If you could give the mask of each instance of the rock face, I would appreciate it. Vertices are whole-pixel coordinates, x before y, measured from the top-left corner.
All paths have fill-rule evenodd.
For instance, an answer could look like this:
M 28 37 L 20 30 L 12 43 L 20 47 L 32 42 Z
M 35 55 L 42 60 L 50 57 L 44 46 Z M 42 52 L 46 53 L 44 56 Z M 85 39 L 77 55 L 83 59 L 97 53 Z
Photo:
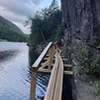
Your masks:
M 90 70 L 94 71 L 96 68 L 98 72 L 99 70 L 99 75 L 100 73 L 100 66 L 93 66 L 93 62 L 99 58 L 100 58 L 100 0 L 61 0 L 62 5 L 63 21 L 65 28 L 65 49 L 64 47 L 65 55 L 69 58 L 70 64 L 73 58 L 74 60 L 72 61 L 75 61 L 77 65 L 77 70 L 81 70 L 79 69 L 78 68 L 78 64 L 80 69 L 81 65 L 82 66 L 81 69 L 85 69 L 85 72 Z M 97 100 L 93 93 L 94 89 L 89 86 L 90 85 L 84 84 L 79 80 L 77 81 L 78 85 L 77 90 L 80 92 L 76 94 L 80 95 L 79 96 L 78 100 Z M 87 52 L 88 50 L 88 57 L 86 57 Z M 89 56 L 92 54 L 92 55 L 90 58 Z M 96 48 L 99 47 L 99 50 Z M 91 58 L 91 57 L 93 57 L 92 61 Z M 94 69 L 90 69 L 93 67 Z M 92 91 L 91 93 L 88 91 Z M 89 67 L 90 65 L 90 68 L 86 68 Z M 78 63 L 81 62 L 81 64 Z M 90 64 L 88 63 L 89 61 L 90 63 Z
M 61 0 L 62 4 L 63 20 L 65 27 L 65 37 L 66 45 L 70 47 L 70 46 L 74 40 L 77 40 L 83 42 L 89 46 L 89 48 L 91 48 L 92 53 L 93 53 L 97 46 L 100 45 L 100 0 Z

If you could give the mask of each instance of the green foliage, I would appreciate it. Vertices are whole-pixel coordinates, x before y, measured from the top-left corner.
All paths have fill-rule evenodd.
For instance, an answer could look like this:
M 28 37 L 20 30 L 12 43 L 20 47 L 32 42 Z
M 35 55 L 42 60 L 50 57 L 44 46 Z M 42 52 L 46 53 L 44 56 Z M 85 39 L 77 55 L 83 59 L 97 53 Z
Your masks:
M 99 97 L 100 95 L 100 80 L 96 81 L 96 93 Z
M 18 42 L 16 41 L 20 42 L 24 42 L 28 41 L 28 35 L 24 34 L 18 27 L 7 20 L 0 16 L 0 39 L 2 39 L 10 41 L 14 41 Z
M 88 49 L 86 48 L 80 48 L 80 50 L 79 55 L 80 53 L 79 60 L 80 64 L 81 68 L 80 66 L 80 71 L 81 73 L 85 73 L 98 76 L 99 74 L 100 76 L 100 59 L 95 59 L 94 60 L 93 55 L 90 54 Z
M 79 56 L 78 60 L 80 64 L 81 68 L 80 66 L 80 73 L 87 72 L 89 70 L 87 69 L 88 63 L 88 50 L 85 46 L 84 48 L 80 48 L 79 51 Z
M 6 32 L 2 30 L 0 30 L 0 39 L 2 39 L 10 41 L 20 42 L 24 42 L 28 41 L 28 36 L 24 34 L 11 31 L 6 30 Z
M 99 70 L 100 72 L 100 62 L 97 61 L 99 60 L 95 60 L 90 63 L 89 72 L 91 74 L 95 74 L 96 75 L 100 74 Z
M 41 43 L 41 42 L 50 41 L 55 41 L 62 37 L 63 30 L 62 21 L 61 23 L 62 19 L 61 12 L 58 8 L 57 6 L 52 9 L 47 8 L 43 9 L 40 13 L 39 11 L 38 14 L 33 18 L 32 19 L 32 28 L 31 26 L 32 31 L 30 36 L 31 40 L 31 44 L 34 46 L 35 46 Z

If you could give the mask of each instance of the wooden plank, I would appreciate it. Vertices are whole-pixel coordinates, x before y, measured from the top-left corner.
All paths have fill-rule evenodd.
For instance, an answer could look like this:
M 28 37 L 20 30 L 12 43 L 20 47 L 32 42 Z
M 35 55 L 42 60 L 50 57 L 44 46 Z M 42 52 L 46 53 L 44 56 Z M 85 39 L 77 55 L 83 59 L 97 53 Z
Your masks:
M 51 70 L 47 69 L 39 69 L 38 72 L 45 73 L 51 73 Z
M 44 60 L 48 60 L 48 57 L 45 57 Z M 53 59 L 54 59 L 54 58 L 53 57 Z
M 41 66 L 38 71 L 38 72 L 42 73 L 46 73 L 50 74 L 51 72 L 51 70 L 43 67 Z M 66 69 L 65 71 L 64 69 L 64 74 L 69 75 L 73 75 L 73 71 L 70 71 Z M 72 65 L 68 64 L 64 64 L 65 69 L 66 68 L 72 68 Z M 54 64 L 51 65 L 54 67 Z M 73 69 L 69 69 L 71 70 Z M 41 65 L 42 65 L 42 64 L 41 63 Z
M 69 75 L 73 75 L 74 74 L 73 71 L 64 71 L 64 74 Z
M 62 61 L 67 61 L 69 59 L 65 58 L 61 58 L 64 60 Z M 44 60 L 48 60 L 48 57 L 45 57 Z M 53 57 L 53 60 L 55 60 L 55 57 Z
M 52 44 L 52 43 L 51 41 L 43 51 L 41 54 L 32 66 L 33 68 L 37 67 L 35 68 L 39 67 L 40 64 L 44 57 L 48 51 Z
M 62 92 L 63 78 L 63 62 L 60 57 L 59 53 L 57 53 L 56 56 L 55 63 L 51 73 L 51 75 L 48 86 L 46 95 L 44 99 L 45 100 L 61 100 L 62 96 Z
M 62 93 L 63 79 L 63 73 L 64 69 L 63 65 L 63 61 L 60 56 L 60 54 L 58 55 L 59 59 L 59 63 L 58 68 L 59 66 L 57 78 L 56 80 L 55 91 L 53 100 L 62 100 Z
M 31 83 L 30 94 L 30 100 L 35 100 L 36 87 L 36 80 L 37 72 L 34 72 L 33 70 L 32 75 Z
M 51 72 L 51 70 L 45 69 L 42 69 L 38 70 L 38 73 L 45 73 L 50 74 Z M 72 71 L 64 71 L 64 74 L 69 75 L 74 75 L 74 72 Z
M 48 67 L 50 70 L 53 62 L 53 59 L 55 55 L 56 51 L 55 47 L 53 46 L 54 47 L 50 48 L 49 53 L 48 51 L 49 56 L 47 60 L 48 66 Z
M 41 68 L 45 68 L 43 67 L 48 66 L 47 64 L 43 63 L 41 63 Z M 54 64 L 51 64 L 52 67 Z
M 47 89 L 47 90 L 44 100 L 53 100 L 53 93 L 55 86 L 56 76 L 57 72 L 58 62 L 57 56 L 56 55 L 56 60 L 53 68 L 51 74 L 49 82 Z
M 72 68 L 72 65 L 68 64 L 64 64 L 64 67 L 67 67 Z

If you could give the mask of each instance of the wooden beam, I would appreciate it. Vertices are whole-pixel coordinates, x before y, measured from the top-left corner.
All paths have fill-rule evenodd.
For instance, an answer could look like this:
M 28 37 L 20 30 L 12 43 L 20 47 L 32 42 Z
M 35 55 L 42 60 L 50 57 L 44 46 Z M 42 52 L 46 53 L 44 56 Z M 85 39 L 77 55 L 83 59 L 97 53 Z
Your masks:
M 62 100 L 62 94 L 63 80 L 63 72 L 64 70 L 63 61 L 60 55 L 61 54 L 58 54 L 59 60 L 59 65 L 58 66 L 59 70 L 58 68 L 58 73 L 56 82 L 55 89 L 54 99 L 52 100 Z
M 38 73 L 45 73 L 50 74 L 51 72 L 51 70 L 47 69 L 42 69 L 38 70 Z M 64 71 L 64 74 L 69 75 L 73 75 L 75 73 L 72 71 Z
M 69 59 L 65 58 L 61 58 L 64 60 L 62 61 L 67 61 Z M 45 57 L 44 60 L 48 60 L 48 57 Z M 55 57 L 53 57 L 53 60 L 55 60 Z
M 74 75 L 73 71 L 64 71 L 64 74 L 69 75 Z
M 56 76 L 57 72 L 58 62 L 58 60 L 56 56 L 56 60 L 53 68 L 51 74 L 49 82 L 47 89 L 47 90 L 44 100 L 53 100 L 53 96 L 54 92 L 53 93 L 55 86 Z
M 54 47 L 50 48 L 49 53 L 48 51 L 49 56 L 47 60 L 48 66 L 48 67 L 50 70 L 53 62 L 53 59 L 55 55 L 56 51 L 55 47 L 53 46 Z
M 51 73 L 51 70 L 47 69 L 39 69 L 38 72 L 45 73 Z
M 67 67 L 72 68 L 72 65 L 68 64 L 64 64 L 64 67 Z
M 52 70 L 51 75 L 47 89 L 47 92 L 45 97 L 44 100 L 61 100 L 62 96 L 62 92 L 63 78 L 63 62 L 60 57 L 58 52 L 56 55 L 56 58 L 54 66 Z
M 36 81 L 37 73 L 38 72 L 34 71 L 32 73 L 31 85 L 30 92 L 30 100 L 35 100 L 36 87 Z
M 70 64 L 64 64 L 64 67 L 72 68 L 72 65 Z M 41 63 L 41 67 L 42 69 L 45 65 L 46 67 L 45 63 Z M 51 66 L 54 66 L 54 64 L 51 64 Z
M 36 68 L 39 67 L 40 64 L 44 57 L 47 53 L 52 44 L 52 43 L 51 41 L 43 51 L 41 54 L 32 66 L 33 68 L 36 67 Z
M 41 63 L 40 67 L 41 66 L 40 68 L 43 68 L 49 65 L 45 63 Z M 54 64 L 51 64 L 51 66 L 54 66 Z

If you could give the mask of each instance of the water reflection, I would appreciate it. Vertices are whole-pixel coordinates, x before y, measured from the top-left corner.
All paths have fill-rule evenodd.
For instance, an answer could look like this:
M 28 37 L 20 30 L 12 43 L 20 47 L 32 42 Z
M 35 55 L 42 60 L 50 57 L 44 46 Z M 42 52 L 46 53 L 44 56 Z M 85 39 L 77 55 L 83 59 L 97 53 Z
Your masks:
M 38 73 L 37 82 L 37 87 L 36 91 L 37 89 L 36 96 L 37 100 L 42 100 L 43 96 L 44 97 L 48 83 L 49 79 L 49 74 L 46 74 Z
M 13 50 L 14 51 L 18 51 L 16 55 L 15 53 L 12 57 L 1 62 L 0 63 L 0 100 L 29 100 L 30 88 L 30 73 L 28 57 L 28 53 L 29 49 L 26 45 L 25 43 L 18 43 L 4 42 L 0 42 L 0 51 L 9 51 Z M 37 100 L 41 100 L 40 97 L 44 96 L 46 88 L 48 81 L 48 79 L 49 75 L 39 74 L 38 73 L 37 84 L 36 91 L 37 89 L 36 96 Z

